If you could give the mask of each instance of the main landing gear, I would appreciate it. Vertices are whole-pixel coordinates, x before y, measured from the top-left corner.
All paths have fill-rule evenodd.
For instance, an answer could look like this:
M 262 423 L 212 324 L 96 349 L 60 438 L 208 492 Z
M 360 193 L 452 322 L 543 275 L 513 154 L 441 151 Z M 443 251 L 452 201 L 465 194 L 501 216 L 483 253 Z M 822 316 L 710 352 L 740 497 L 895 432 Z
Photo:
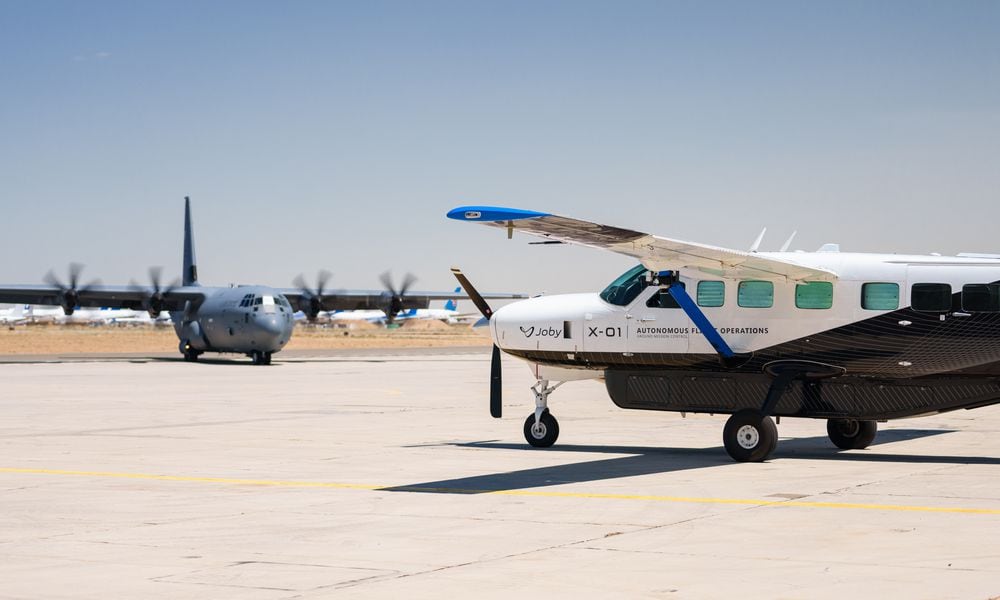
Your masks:
M 837 447 L 845 450 L 867 448 L 873 441 L 877 432 L 877 422 L 869 420 L 839 419 L 830 419 L 827 423 L 827 429 L 829 438 Z
M 548 395 L 565 382 L 560 382 L 550 386 L 548 380 L 539 380 L 531 389 L 534 394 L 536 406 L 534 413 L 528 416 L 524 424 L 524 435 L 526 440 L 531 446 L 542 448 L 551 447 L 557 439 L 559 434 L 559 428 L 557 420 L 549 411 L 547 405 Z
M 763 368 L 773 379 L 761 409 L 743 409 L 732 415 L 726 423 L 723 434 L 724 446 L 730 456 L 738 462 L 763 462 L 775 450 L 778 438 L 776 426 L 771 416 L 782 396 L 794 380 L 814 380 L 837 376 L 843 373 L 842 368 L 808 361 L 776 361 Z M 830 440 L 840 449 L 864 449 L 873 442 L 877 429 L 876 421 L 849 419 L 829 419 L 827 427 Z

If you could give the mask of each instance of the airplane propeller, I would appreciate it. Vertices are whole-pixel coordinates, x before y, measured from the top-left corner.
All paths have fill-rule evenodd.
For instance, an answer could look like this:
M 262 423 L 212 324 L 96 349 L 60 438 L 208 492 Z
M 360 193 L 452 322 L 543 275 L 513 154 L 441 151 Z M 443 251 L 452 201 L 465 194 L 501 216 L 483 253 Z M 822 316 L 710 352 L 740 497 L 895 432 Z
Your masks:
M 406 294 L 409 289 L 416 280 L 415 276 L 409 273 L 406 274 L 401 285 L 398 289 L 394 286 L 391 276 L 389 272 L 385 272 L 380 276 L 380 280 L 387 292 L 383 294 L 384 298 L 384 303 L 382 310 L 386 314 L 387 322 L 391 324 L 394 320 L 396 315 L 404 309 L 406 304 Z
M 501 352 L 498 346 L 494 343 L 492 352 L 491 363 L 490 396 L 490 415 L 495 418 L 502 418 L 502 381 Z M 452 272 L 473 303 L 482 314 L 488 322 L 493 315 L 493 310 L 460 269 L 453 267 Z
M 171 282 L 166 288 L 161 288 L 162 267 L 150 267 L 149 272 L 149 277 L 153 293 L 149 293 L 143 303 L 150 317 L 156 319 L 165 308 L 165 296 L 171 292 L 180 285 L 180 281 L 176 279 Z M 148 288 L 139 285 L 133 280 L 130 287 L 136 291 L 148 292 Z
M 319 270 L 317 277 L 317 284 L 315 289 L 309 287 L 304 278 L 301 274 L 294 279 L 293 283 L 303 293 L 299 302 L 299 309 L 303 311 L 310 322 L 314 322 L 320 312 L 324 310 L 324 292 L 332 274 L 326 270 Z
M 81 263 L 71 263 L 69 266 L 69 283 L 65 284 L 50 270 L 44 278 L 44 282 L 58 289 L 61 297 L 61 305 L 66 316 L 72 315 L 79 302 L 80 294 L 89 290 L 100 283 L 99 280 L 93 280 L 80 288 L 79 283 L 79 277 L 84 267 Z

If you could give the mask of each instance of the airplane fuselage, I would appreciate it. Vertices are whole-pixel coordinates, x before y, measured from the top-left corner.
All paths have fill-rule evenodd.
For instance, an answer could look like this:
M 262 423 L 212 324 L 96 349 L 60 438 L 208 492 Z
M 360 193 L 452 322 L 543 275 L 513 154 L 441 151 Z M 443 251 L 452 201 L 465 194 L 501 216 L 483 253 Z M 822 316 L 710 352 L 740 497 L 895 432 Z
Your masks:
M 768 387 L 767 365 L 782 363 L 827 365 L 843 374 L 821 386 L 795 383 L 798 403 L 787 399 L 774 410 L 779 415 L 827 417 L 831 415 L 878 419 L 915 415 L 993 402 L 1000 398 L 1000 288 L 1000 260 L 956 257 L 882 255 L 837 253 L 795 253 L 796 261 L 837 271 L 839 278 L 811 289 L 812 283 L 723 279 L 694 270 L 680 272 L 678 280 L 740 360 L 725 366 L 697 324 L 675 303 L 663 300 L 663 288 L 647 282 L 649 271 L 639 266 L 600 294 L 573 294 L 537 297 L 499 308 L 490 322 L 494 341 L 503 351 L 528 361 L 539 379 L 564 380 L 604 377 L 613 400 L 622 407 L 697 412 L 733 412 L 739 409 L 741 394 L 753 406 Z
M 294 326 L 293 309 L 287 299 L 275 289 L 265 286 L 237 286 L 235 287 L 199 288 L 205 295 L 204 300 L 197 306 L 189 306 L 183 311 L 174 311 L 171 315 L 175 330 L 181 343 L 181 351 L 185 353 L 185 345 L 198 352 L 271 353 L 278 352 L 289 342 Z

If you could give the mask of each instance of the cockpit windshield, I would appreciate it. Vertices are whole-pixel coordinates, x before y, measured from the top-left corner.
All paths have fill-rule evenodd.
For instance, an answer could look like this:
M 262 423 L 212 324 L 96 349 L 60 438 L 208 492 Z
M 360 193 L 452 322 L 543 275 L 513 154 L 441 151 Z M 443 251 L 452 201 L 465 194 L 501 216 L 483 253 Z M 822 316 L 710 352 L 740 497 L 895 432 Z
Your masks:
M 606 288 L 600 293 L 600 297 L 605 301 L 611 304 L 619 306 L 625 306 L 631 303 L 648 284 L 647 271 L 646 267 L 640 264 L 626 272 L 616 279 Z

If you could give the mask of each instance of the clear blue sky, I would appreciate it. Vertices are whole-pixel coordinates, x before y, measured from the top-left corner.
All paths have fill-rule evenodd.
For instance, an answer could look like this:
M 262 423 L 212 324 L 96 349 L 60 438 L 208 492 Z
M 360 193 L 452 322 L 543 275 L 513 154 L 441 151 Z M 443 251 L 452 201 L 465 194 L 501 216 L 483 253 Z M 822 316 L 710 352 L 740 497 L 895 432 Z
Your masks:
M 0 253 L 0 283 L 30 283 L 76 259 L 109 284 L 144 278 L 148 265 L 166 265 L 168 275 L 179 274 L 182 196 L 193 197 L 201 277 L 208 283 L 244 282 L 287 286 L 297 273 L 329 268 L 340 287 L 377 287 L 377 275 L 387 269 L 418 274 L 423 289 L 451 289 L 448 267 L 458 263 L 485 289 L 557 292 L 597 289 L 630 264 L 630 260 L 583 248 L 526 246 L 527 237 L 508 242 L 500 231 L 446 220 L 443 213 L 459 204 L 486 203 L 545 210 L 680 238 L 746 248 L 765 224 L 770 230 L 763 249 L 775 249 L 794 228 L 800 230 L 795 247 L 809 249 L 835 240 L 847 251 L 1000 252 L 1000 2 L 245 2 L 10 2 L 0 3 Z

